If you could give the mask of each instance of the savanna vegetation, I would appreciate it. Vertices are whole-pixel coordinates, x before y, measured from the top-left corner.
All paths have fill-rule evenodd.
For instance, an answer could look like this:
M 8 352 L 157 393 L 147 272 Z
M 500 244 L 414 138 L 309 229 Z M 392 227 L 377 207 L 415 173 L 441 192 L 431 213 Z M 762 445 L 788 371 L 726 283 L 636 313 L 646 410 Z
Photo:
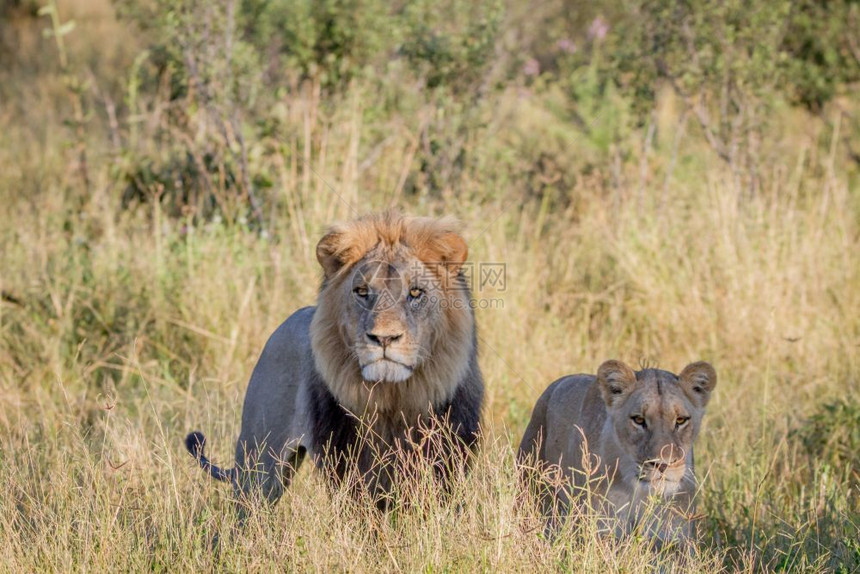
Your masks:
M 659 561 L 665 570 L 851 572 L 860 568 L 860 4 L 853 0 L 686 1 L 614 0 L 599 4 L 584 1 L 344 0 L 1 0 L 0 13 L 0 562 L 7 571 L 127 570 L 448 571 L 650 571 Z M 482 366 L 487 384 L 483 447 L 470 476 L 456 486 L 457 504 L 435 504 L 431 486 L 418 493 L 426 502 L 379 515 L 328 489 L 308 464 L 279 505 L 213 546 L 213 537 L 234 526 L 229 488 L 209 482 L 182 446 L 185 432 L 204 429 L 214 461 L 230 463 L 249 373 L 269 333 L 291 312 L 314 301 L 320 274 L 313 247 L 329 222 L 389 206 L 422 215 L 454 214 L 464 221 L 473 266 Z M 600 538 L 587 517 L 548 542 L 530 505 L 518 504 L 514 452 L 536 399 L 549 382 L 566 373 L 592 372 L 608 357 L 674 370 L 700 358 L 715 365 L 720 378 L 698 446 L 700 552 L 690 560 L 650 553 L 644 540 Z

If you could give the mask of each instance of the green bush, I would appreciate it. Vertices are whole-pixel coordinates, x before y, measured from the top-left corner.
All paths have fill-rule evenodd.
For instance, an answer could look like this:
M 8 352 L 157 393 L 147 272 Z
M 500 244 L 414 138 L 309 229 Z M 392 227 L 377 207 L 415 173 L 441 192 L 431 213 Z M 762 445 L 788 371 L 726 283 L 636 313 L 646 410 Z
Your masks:
M 789 90 L 793 99 L 813 109 L 819 109 L 836 95 L 844 85 L 860 80 L 860 3 L 855 0 L 818 1 L 812 0 L 802 0 L 794 3 L 791 17 L 781 46 L 789 56 L 788 64 Z
M 398 44 L 401 28 L 391 3 L 378 0 L 362 0 L 358 2 L 347 2 L 343 0 L 242 0 L 242 14 L 243 38 L 253 46 L 266 61 L 271 80 L 284 80 L 284 72 L 295 71 L 302 77 L 318 77 L 325 86 L 333 87 L 343 86 L 369 66 L 381 66 L 392 55 Z
M 826 464 L 844 474 L 856 484 L 860 484 L 860 402 L 855 398 L 837 399 L 837 400 L 820 405 L 812 415 L 798 428 L 790 436 L 799 441 L 808 457 L 818 465 Z
M 363 139 L 370 146 L 389 139 L 391 125 L 423 117 L 414 127 L 418 142 L 403 190 L 414 195 L 451 193 L 489 157 L 502 158 L 509 171 L 492 174 L 487 184 L 517 185 L 526 199 L 560 198 L 565 206 L 575 181 L 583 175 L 619 189 L 629 182 L 624 172 L 639 172 L 642 153 L 659 144 L 654 115 L 658 94 L 669 85 L 696 129 L 690 131 L 728 165 L 736 184 L 752 191 L 762 188 L 760 165 L 768 144 L 763 137 L 780 105 L 796 102 L 818 108 L 858 79 L 856 31 L 849 24 L 857 19 L 858 3 L 777 0 L 749 5 L 738 0 L 714 3 L 697 0 L 610 2 L 597 7 L 575 0 L 548 2 L 531 11 L 492 0 L 482 2 L 410 0 L 400 5 L 368 0 L 353 5 L 342 0 L 246 0 L 231 2 L 115 0 L 121 14 L 147 31 L 149 54 L 131 79 L 137 99 L 168 97 L 157 133 L 143 134 L 142 142 L 164 141 L 155 147 L 130 142 L 118 177 L 129 183 L 126 196 L 146 197 L 148 186 L 161 188 L 175 207 L 190 203 L 203 215 L 247 202 L 246 216 L 259 220 L 273 180 L 268 153 L 279 148 L 257 143 L 295 138 L 301 145 L 322 146 L 321 141 L 304 142 L 305 128 L 287 123 L 274 110 L 312 88 L 324 114 L 360 93 L 375 95 L 361 104 Z M 510 113 L 517 120 L 502 127 L 495 112 L 504 104 L 513 85 L 521 86 L 539 109 L 528 119 L 517 109 Z M 209 173 L 228 174 L 217 189 L 206 182 Z

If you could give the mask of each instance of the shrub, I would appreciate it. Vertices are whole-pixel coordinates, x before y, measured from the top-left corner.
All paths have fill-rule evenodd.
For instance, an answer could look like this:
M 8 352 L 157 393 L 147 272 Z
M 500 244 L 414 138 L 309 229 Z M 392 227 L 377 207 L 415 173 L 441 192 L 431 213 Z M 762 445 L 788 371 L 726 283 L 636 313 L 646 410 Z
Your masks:
M 789 435 L 799 441 L 808 456 L 818 464 L 829 464 L 832 468 L 843 470 L 847 476 L 857 484 L 860 483 L 860 402 L 855 398 L 837 399 L 837 400 L 820 405 L 810 417 Z

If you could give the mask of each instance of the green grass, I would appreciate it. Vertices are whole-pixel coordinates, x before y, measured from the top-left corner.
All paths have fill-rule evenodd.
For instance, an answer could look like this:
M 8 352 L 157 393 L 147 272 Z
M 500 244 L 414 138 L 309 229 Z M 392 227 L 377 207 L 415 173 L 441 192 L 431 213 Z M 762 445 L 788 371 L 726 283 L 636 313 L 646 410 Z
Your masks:
M 159 148 L 147 128 L 164 120 L 155 98 L 142 104 L 137 139 L 123 130 L 123 151 L 113 151 L 103 103 L 96 98 L 83 140 L 64 124 L 71 114 L 68 94 L 38 28 L 25 22 L 21 32 L 31 49 L 0 73 L 0 286 L 7 298 L 0 305 L 0 492 L 0 561 L 8 571 L 132 569 L 136 570 L 457 571 L 650 571 L 655 561 L 641 540 L 607 541 L 586 521 L 547 543 L 532 508 L 518 504 L 513 456 L 535 400 L 549 383 L 563 374 L 594 371 L 605 358 L 651 363 L 676 372 L 692 360 L 710 360 L 720 376 L 697 448 L 702 540 L 699 554 L 685 565 L 663 555 L 667 570 L 853 572 L 860 568 L 860 484 L 857 448 L 860 358 L 860 201 L 856 168 L 841 142 L 851 125 L 836 135 L 836 108 L 816 117 L 795 109 L 782 109 L 762 154 L 761 187 L 752 194 L 710 150 L 692 125 L 676 157 L 671 143 L 678 128 L 678 104 L 668 93 L 660 98 L 658 145 L 613 176 L 610 161 L 557 122 L 553 94 L 502 88 L 473 112 L 488 118 L 464 143 L 473 158 L 456 188 L 422 188 L 414 154 L 422 133 L 418 116 L 408 106 L 379 116 L 374 91 L 359 82 L 345 94 L 325 97 L 304 89 L 291 94 L 278 137 L 249 141 L 252 167 L 274 178 L 265 207 L 266 232 L 230 213 L 204 221 L 149 201 L 124 208 L 118 167 L 145 148 Z M 224 536 L 217 552 L 211 538 L 233 528 L 229 488 L 209 481 L 182 448 L 185 432 L 206 430 L 212 460 L 228 464 L 238 432 L 245 384 L 267 336 L 295 309 L 313 303 L 320 278 L 313 247 L 329 222 L 394 203 L 414 214 L 453 214 L 464 220 L 471 261 L 505 263 L 507 288 L 478 290 L 477 297 L 501 299 L 501 307 L 478 310 L 481 362 L 487 385 L 484 444 L 471 474 L 455 494 L 458 504 L 402 509 L 388 516 L 366 511 L 328 488 L 308 463 L 277 507 L 256 516 L 242 533 Z M 121 99 L 141 40 L 117 24 L 103 4 L 71 4 L 79 28 L 69 36 L 71 58 L 92 63 L 95 79 Z M 104 48 L 117 62 L 98 56 L 95 31 L 129 35 L 128 46 Z M 525 152 L 540 144 L 564 162 L 549 167 Z M 536 197 L 525 189 L 537 181 L 552 181 L 554 169 L 564 177 Z M 87 149 L 89 187 L 82 184 L 78 150 Z M 582 153 L 599 167 L 581 171 L 576 163 Z M 633 133 L 628 147 L 640 151 L 642 134 Z

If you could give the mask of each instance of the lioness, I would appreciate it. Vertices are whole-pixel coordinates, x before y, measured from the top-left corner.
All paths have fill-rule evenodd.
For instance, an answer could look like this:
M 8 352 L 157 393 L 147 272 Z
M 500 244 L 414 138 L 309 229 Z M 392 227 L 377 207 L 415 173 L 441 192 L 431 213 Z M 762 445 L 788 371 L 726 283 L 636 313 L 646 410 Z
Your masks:
M 541 504 L 547 523 L 547 533 L 554 533 L 571 509 L 571 500 L 579 500 L 606 518 L 602 522 L 617 533 L 628 532 L 639 526 L 659 543 L 689 539 L 696 487 L 693 471 L 693 444 L 700 429 L 705 407 L 717 381 L 716 371 L 706 362 L 691 363 L 677 376 L 664 370 L 646 369 L 636 372 L 620 361 L 610 360 L 599 367 L 597 376 L 581 374 L 564 377 L 551 384 L 538 400 L 519 448 L 518 462 L 525 478 L 532 483 L 537 476 Z
M 308 451 L 337 486 L 348 479 L 350 488 L 369 495 L 380 508 L 386 508 L 398 477 L 411 471 L 410 463 L 426 461 L 443 481 L 453 469 L 466 463 L 476 444 L 484 386 L 477 360 L 476 332 L 470 293 L 461 271 L 468 249 L 453 220 L 403 216 L 389 211 L 333 226 L 317 245 L 316 253 L 324 275 L 316 306 L 297 310 L 271 335 L 251 376 L 244 403 L 241 432 L 236 448 L 235 467 L 227 470 L 216 467 L 204 456 L 204 437 L 198 431 L 187 436 L 185 446 L 214 479 L 232 482 L 242 517 L 247 513 L 249 495 L 260 493 L 271 503 L 278 500 Z

